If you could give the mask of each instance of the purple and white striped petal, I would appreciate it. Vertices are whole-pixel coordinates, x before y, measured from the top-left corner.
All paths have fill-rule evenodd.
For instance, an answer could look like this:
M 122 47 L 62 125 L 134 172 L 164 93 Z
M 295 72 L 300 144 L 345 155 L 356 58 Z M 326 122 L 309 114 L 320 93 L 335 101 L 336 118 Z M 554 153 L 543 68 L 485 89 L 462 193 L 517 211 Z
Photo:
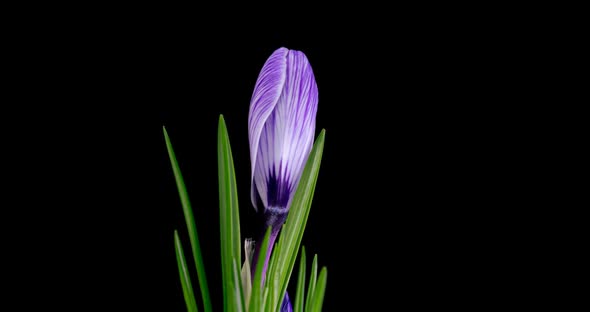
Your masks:
M 266 122 L 276 105 L 282 92 L 285 81 L 288 49 L 284 48 L 278 48 L 266 61 L 258 77 L 252 97 L 250 106 L 248 123 L 249 129 L 250 156 L 252 167 L 251 182 L 254 181 L 254 167 L 257 161 L 257 154 L 261 133 Z M 255 186 L 251 183 L 251 197 L 253 205 L 257 209 Z
M 266 210 L 273 212 L 285 212 L 289 207 L 313 143 L 315 131 L 315 122 L 317 110 L 318 96 L 317 87 L 312 69 L 305 55 L 300 51 L 287 50 L 285 77 L 283 86 L 277 101 L 270 113 L 264 111 L 268 116 L 263 125 L 257 144 L 252 141 L 256 136 L 251 136 L 251 149 L 256 148 L 256 154 L 251 158 L 253 171 L 253 204 L 256 205 L 256 191 Z M 276 91 L 274 88 L 267 87 L 268 90 Z M 254 94 L 262 94 L 257 89 Z M 257 112 L 256 116 L 263 115 Z

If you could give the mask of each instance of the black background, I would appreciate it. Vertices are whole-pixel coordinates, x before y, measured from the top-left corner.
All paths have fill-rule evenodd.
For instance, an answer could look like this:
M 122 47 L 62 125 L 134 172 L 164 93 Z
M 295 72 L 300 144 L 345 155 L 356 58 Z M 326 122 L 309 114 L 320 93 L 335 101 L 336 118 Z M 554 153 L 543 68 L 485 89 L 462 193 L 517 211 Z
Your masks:
M 21 233 L 13 259 L 28 268 L 13 286 L 18 294 L 33 292 L 41 305 L 80 310 L 99 307 L 117 309 L 182 311 L 184 307 L 173 247 L 173 229 L 178 229 L 187 250 L 186 230 L 162 133 L 162 125 L 167 127 L 191 197 L 216 311 L 221 308 L 216 147 L 218 115 L 224 114 L 234 154 L 240 200 L 243 237 L 251 237 L 254 212 L 249 199 L 250 171 L 247 126 L 249 102 L 258 73 L 267 57 L 280 46 L 305 52 L 313 68 L 319 90 L 317 130 L 326 129 L 325 150 L 313 204 L 303 241 L 309 255 L 318 253 L 320 265 L 329 267 L 328 285 L 324 308 L 333 312 L 343 304 L 364 304 L 369 310 L 402 307 L 475 307 L 511 295 L 493 285 L 502 278 L 502 264 L 509 260 L 493 251 L 509 224 L 494 222 L 507 214 L 499 208 L 504 195 L 515 190 L 502 185 L 504 159 L 511 154 L 495 147 L 512 120 L 496 117 L 507 109 L 501 103 L 507 87 L 502 77 L 505 56 L 511 49 L 493 44 L 495 37 L 489 28 L 470 20 L 431 19 L 418 14 L 388 23 L 324 27 L 293 27 L 195 22 L 195 18 L 167 15 L 145 17 L 138 13 L 132 18 L 57 19 L 33 25 L 14 48 L 21 67 L 12 82 L 27 82 L 17 102 L 25 119 L 13 128 L 13 150 L 25 166 L 18 166 L 12 185 L 25 192 L 18 201 L 15 233 Z M 26 307 L 33 303 L 25 299 L 19 302 Z

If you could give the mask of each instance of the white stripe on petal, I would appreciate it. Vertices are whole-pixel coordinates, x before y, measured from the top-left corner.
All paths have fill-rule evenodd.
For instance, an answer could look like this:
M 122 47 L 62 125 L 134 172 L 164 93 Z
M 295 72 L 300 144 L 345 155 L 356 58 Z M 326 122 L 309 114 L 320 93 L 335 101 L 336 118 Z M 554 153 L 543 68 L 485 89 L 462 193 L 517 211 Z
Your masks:
M 266 61 L 260 73 L 256 83 L 250 105 L 249 118 L 248 122 L 249 127 L 250 156 L 252 169 L 251 182 L 254 182 L 254 173 L 257 162 L 257 154 L 261 133 L 268 118 L 275 107 L 279 98 L 285 82 L 286 66 L 286 57 L 289 50 L 285 48 L 279 48 Z M 254 183 L 251 183 L 251 199 L 254 206 L 257 209 L 256 197 Z

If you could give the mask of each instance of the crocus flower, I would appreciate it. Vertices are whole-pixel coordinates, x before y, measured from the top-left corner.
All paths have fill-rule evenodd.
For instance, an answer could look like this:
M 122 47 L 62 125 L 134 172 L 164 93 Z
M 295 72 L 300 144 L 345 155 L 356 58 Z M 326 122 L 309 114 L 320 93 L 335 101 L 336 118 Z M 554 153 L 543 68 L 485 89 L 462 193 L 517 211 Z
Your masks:
M 306 57 L 302 52 L 280 48 L 271 55 L 264 65 L 257 80 L 251 101 L 249 115 L 249 136 L 252 173 L 251 178 L 251 200 L 255 208 L 264 215 L 266 225 L 278 230 L 284 221 L 307 159 L 313 145 L 318 98 L 317 85 L 310 65 Z
M 260 228 L 260 233 L 264 233 L 267 227 L 272 226 L 269 249 L 266 253 L 263 275 L 265 274 L 274 242 L 287 216 L 291 202 L 313 144 L 318 98 L 317 87 L 312 69 L 304 53 L 284 48 L 280 48 L 271 55 L 264 65 L 258 77 L 250 104 L 249 119 L 249 135 L 251 166 L 251 196 L 252 204 L 262 217 L 264 228 Z M 252 269 L 256 267 L 260 244 L 256 244 Z M 290 303 L 286 295 L 287 307 L 281 310 L 288 310 Z

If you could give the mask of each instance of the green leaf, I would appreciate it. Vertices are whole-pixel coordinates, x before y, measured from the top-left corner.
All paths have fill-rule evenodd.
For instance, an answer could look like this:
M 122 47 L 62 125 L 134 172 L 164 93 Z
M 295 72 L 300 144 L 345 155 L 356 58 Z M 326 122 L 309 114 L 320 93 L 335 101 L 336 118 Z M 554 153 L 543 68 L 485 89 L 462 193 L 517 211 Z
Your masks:
M 265 301 L 266 311 L 272 311 L 276 304 L 275 299 L 279 297 L 279 291 L 280 291 L 279 287 L 275 287 L 277 278 L 277 274 L 270 274 L 271 271 L 272 273 L 275 269 L 277 261 L 277 254 L 276 250 L 280 249 L 280 245 L 279 242 L 276 242 L 270 257 L 269 264 L 267 270 L 267 280 L 272 280 L 274 283 L 266 283 L 264 287 L 268 288 L 269 294 Z
M 233 279 L 235 299 L 236 305 L 235 304 L 236 311 L 241 312 L 245 312 L 245 301 L 244 294 L 242 286 L 240 270 L 238 269 L 238 265 L 234 258 L 233 261 L 233 273 L 234 279 Z
M 178 163 L 175 156 L 171 142 L 165 127 L 163 127 L 163 130 L 167 148 L 177 187 L 184 214 L 185 219 L 193 254 L 194 261 L 196 266 L 198 279 L 205 312 L 212 312 L 212 308 L 206 276 L 206 272 L 202 258 L 200 246 L 196 227 L 189 198 Z
M 297 285 L 296 296 L 294 304 L 294 312 L 303 312 L 304 305 L 305 285 L 304 287 L 305 282 L 306 270 L 306 257 L 305 248 L 306 247 L 302 246 L 300 261 L 299 273 Z
M 186 305 L 189 312 L 196 312 L 198 311 L 193 291 L 189 272 L 186 263 L 185 259 L 184 254 L 180 240 L 178 236 L 178 233 L 175 229 L 174 234 L 174 238 L 176 255 L 179 273 L 184 296 Z
M 261 261 L 257 261 L 252 288 L 252 292 L 250 302 L 250 307 L 248 311 L 263 311 L 263 299 L 265 303 L 268 298 L 269 297 L 263 298 L 263 294 L 266 295 L 268 294 L 268 287 L 263 287 L 262 278 L 262 273 L 264 265 L 264 260 L 263 257 Z M 271 231 L 271 227 L 269 226 L 264 237 L 260 250 L 263 251 L 268 250 L 269 243 Z
M 240 230 L 238 200 L 233 158 L 231 150 L 230 143 L 223 115 L 220 114 L 218 130 L 218 165 L 219 187 L 220 217 L 221 252 L 224 306 L 224 311 L 228 311 L 237 304 L 233 291 L 229 286 L 232 282 L 233 278 L 233 273 L 232 262 L 234 258 L 236 262 L 241 263 Z
M 266 306 L 265 303 L 269 301 L 268 297 L 270 297 L 269 293 L 270 289 L 269 288 L 265 288 L 264 290 L 264 294 L 262 298 L 262 302 L 263 302 L 262 306 L 261 306 L 259 311 L 264 311 L 271 312 L 270 307 Z
M 313 301 L 311 305 L 311 311 L 314 311 L 321 312 L 324 298 L 327 280 L 327 268 L 323 267 L 320 273 L 314 293 L 313 297 Z
M 279 292 L 275 290 L 280 289 L 279 285 L 279 281 L 276 275 L 274 275 L 269 277 L 272 278 L 266 282 L 267 284 L 271 285 L 271 286 L 274 291 L 271 292 L 272 296 L 272 303 L 271 308 L 274 307 L 278 305 L 280 306 L 283 300 L 283 297 L 279 297 Z
M 271 282 L 265 282 L 265 288 L 269 293 L 268 297 L 266 297 L 265 302 L 265 306 L 267 311 L 273 311 L 272 309 L 275 307 L 277 298 L 279 297 L 279 293 L 280 289 L 275 285 L 278 285 L 278 282 L 276 278 L 277 274 L 269 274 L 275 269 L 277 260 L 275 249 L 276 251 L 279 247 L 278 241 L 272 250 L 274 251 L 271 254 L 267 270 L 266 280 Z
M 305 311 L 309 311 L 311 307 L 311 302 L 313 301 L 313 297 L 316 285 L 317 275 L 318 261 L 318 257 L 315 253 L 312 264 L 312 269 L 309 282 L 307 295 L 305 307 Z
M 289 214 L 279 239 L 279 243 L 277 250 L 278 256 L 275 268 L 270 274 L 278 274 L 280 289 L 280 298 L 284 297 L 293 268 L 306 224 L 310 209 L 320 166 L 323 151 L 325 136 L 325 130 L 322 130 L 309 156 L 291 205 Z M 275 306 L 275 311 L 280 307 L 281 300 Z

